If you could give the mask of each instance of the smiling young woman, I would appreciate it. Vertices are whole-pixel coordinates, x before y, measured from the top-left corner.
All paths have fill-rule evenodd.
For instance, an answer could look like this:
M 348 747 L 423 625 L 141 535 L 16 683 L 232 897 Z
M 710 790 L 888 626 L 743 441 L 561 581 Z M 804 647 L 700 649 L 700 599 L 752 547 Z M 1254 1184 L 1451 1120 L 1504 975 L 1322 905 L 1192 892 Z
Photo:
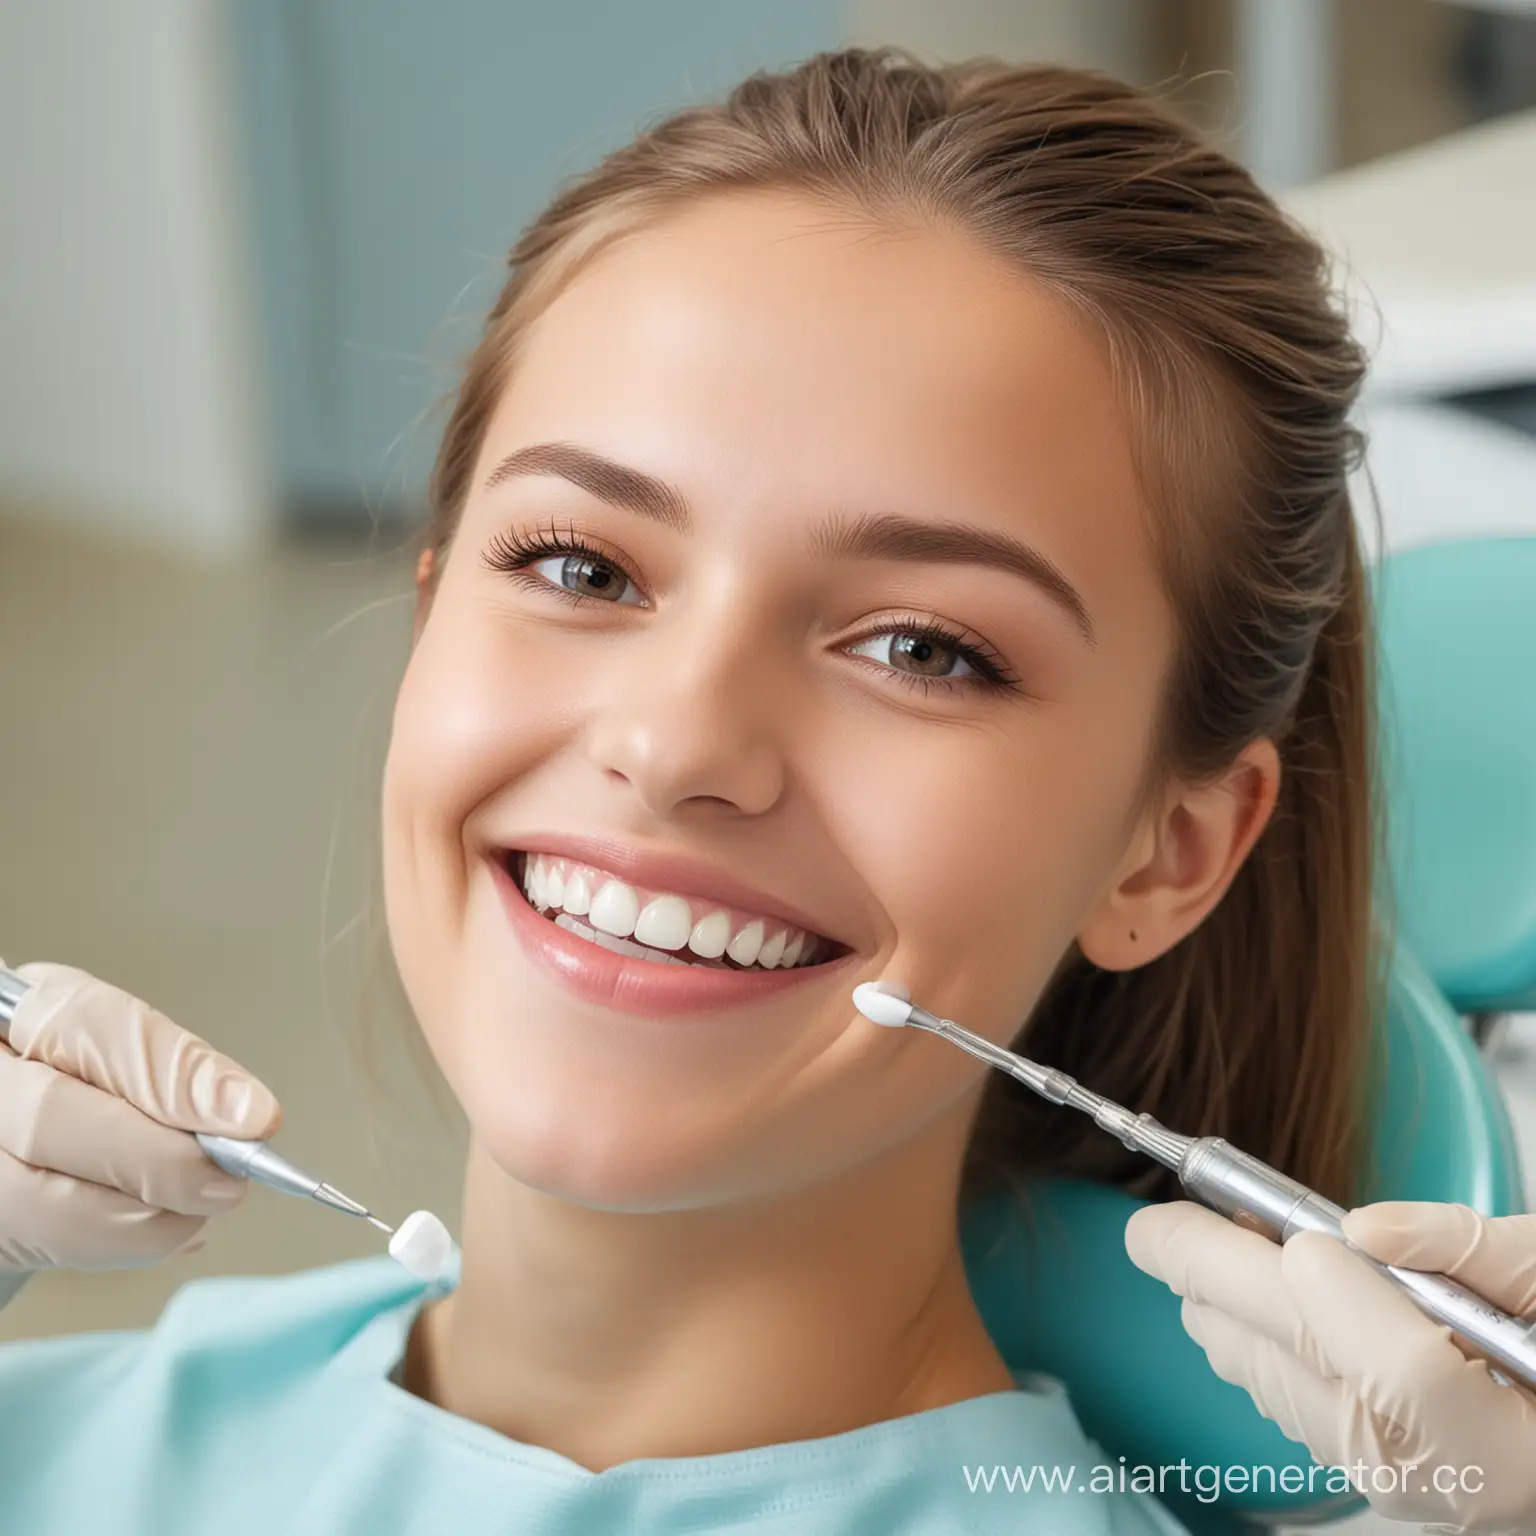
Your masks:
M 1374 953 L 1368 917 L 1372 777 L 1363 579 L 1344 477 L 1358 444 L 1346 417 L 1363 362 L 1325 291 L 1321 256 L 1240 170 L 1144 97 L 1098 76 L 982 63 L 933 71 L 891 54 L 844 53 L 743 85 L 726 104 L 678 114 L 571 185 L 524 234 L 456 401 L 438 461 L 412 660 L 400 693 L 384 803 L 391 938 L 416 1014 L 473 1124 L 463 1285 L 435 1317 L 442 1402 L 511 1433 L 526 1426 L 582 1464 L 772 1443 L 964 1402 L 1010 1384 L 971 1310 L 953 1245 L 955 1201 L 995 1179 L 1039 1170 L 1129 1177 L 1109 1141 L 913 1039 L 876 1038 L 847 1005 L 852 981 L 897 975 L 932 1006 L 1005 1040 L 1189 1131 L 1224 1133 L 1326 1191 L 1347 1195 Z M 818 965 L 708 969 L 688 947 L 715 910 L 733 937 L 770 913 L 827 943 Z M 585 1361 L 638 1348 L 647 1362 L 605 1418 L 554 1411 Z M 508 853 L 584 858 L 585 873 L 525 888 Z M 744 1265 L 767 1277 L 746 1311 L 733 1279 Z
M 933 69 L 894 53 L 847 50 L 742 83 L 726 101 L 673 115 L 564 188 L 521 238 L 446 425 L 383 788 L 385 892 L 393 954 L 423 1034 L 471 1123 L 459 1276 L 447 1297 L 392 1291 L 367 1267 L 241 1293 L 267 1372 L 259 1403 L 160 1423 L 167 1443 L 238 1421 L 266 1467 L 309 1469 L 302 1494 L 269 1477 L 256 1530 L 849 1531 L 1143 1532 L 1177 1527 L 1143 1494 L 970 1493 L 965 1464 L 1081 1468 L 1099 1461 L 1058 1385 L 1009 1373 L 975 1310 L 956 1239 L 960 1205 L 986 1178 L 1042 1171 L 1127 1175 L 1099 1137 L 920 1032 L 875 1029 L 850 1004 L 856 983 L 892 977 L 929 1006 L 1189 1132 L 1218 1132 L 1335 1196 L 1348 1195 L 1372 972 L 1370 734 L 1365 589 L 1345 482 L 1358 442 L 1346 419 L 1363 361 L 1325 287 L 1323 258 L 1242 171 L 1149 97 L 1097 75 L 984 61 Z M 245 1366 L 197 1341 L 197 1383 L 233 1380 Z

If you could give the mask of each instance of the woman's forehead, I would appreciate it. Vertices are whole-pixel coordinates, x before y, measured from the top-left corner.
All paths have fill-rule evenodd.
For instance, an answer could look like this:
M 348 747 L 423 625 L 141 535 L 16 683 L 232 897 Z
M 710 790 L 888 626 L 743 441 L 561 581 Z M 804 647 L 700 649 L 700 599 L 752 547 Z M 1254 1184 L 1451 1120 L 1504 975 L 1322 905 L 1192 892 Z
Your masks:
M 794 380 L 789 400 L 818 400 L 858 386 L 859 396 L 887 403 L 912 395 L 934 407 L 956 390 L 973 403 L 985 393 L 1033 395 L 1042 409 L 1079 384 L 1097 397 L 1111 381 L 1107 347 L 1062 298 L 1023 271 L 1014 271 L 961 235 L 932 227 L 894 229 L 827 213 L 818 203 L 760 196 L 713 200 L 618 240 L 575 277 L 530 327 L 522 347 L 522 371 L 537 377 L 578 375 L 589 385 L 597 374 L 635 368 L 662 377 L 732 379 L 740 402 L 762 405 L 771 392 Z
M 714 460 L 735 476 L 760 470 L 792 479 L 797 469 L 829 493 L 918 483 L 926 495 L 974 493 L 1007 485 L 1043 500 L 1091 494 L 1100 502 L 1136 498 L 1134 466 L 1106 348 L 1100 336 L 1044 285 L 1006 271 L 957 236 L 926 229 L 896 234 L 829 220 L 819 205 L 746 198 L 716 201 L 620 242 L 578 277 L 531 326 L 513 379 L 492 420 L 482 464 L 524 442 L 611 433 L 640 445 Z

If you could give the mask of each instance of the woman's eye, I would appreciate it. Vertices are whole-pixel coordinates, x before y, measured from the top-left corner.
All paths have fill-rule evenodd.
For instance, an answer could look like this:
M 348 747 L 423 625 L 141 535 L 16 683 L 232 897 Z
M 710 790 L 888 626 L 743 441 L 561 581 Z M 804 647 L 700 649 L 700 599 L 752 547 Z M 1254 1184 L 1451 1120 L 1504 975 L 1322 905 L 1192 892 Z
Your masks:
M 609 602 L 638 605 L 642 600 L 634 584 L 620 568 L 606 560 L 583 554 L 566 554 L 554 556 L 534 562 L 528 567 L 553 585 L 576 594 Z
M 869 657 L 897 671 L 918 677 L 941 679 L 956 679 L 979 675 L 962 654 L 959 646 L 950 644 L 935 636 L 907 631 L 887 631 L 848 647 L 850 653 Z

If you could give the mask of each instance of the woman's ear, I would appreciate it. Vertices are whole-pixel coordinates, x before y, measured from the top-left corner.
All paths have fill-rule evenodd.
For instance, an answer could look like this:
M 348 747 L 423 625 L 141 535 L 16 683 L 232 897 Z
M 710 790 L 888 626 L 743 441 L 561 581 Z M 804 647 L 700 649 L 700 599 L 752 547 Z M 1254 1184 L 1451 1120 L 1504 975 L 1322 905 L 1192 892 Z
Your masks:
M 1278 796 L 1281 773 L 1278 751 L 1268 738 L 1261 738 L 1245 747 L 1225 773 L 1213 782 L 1180 791 L 1175 799 L 1142 825 L 1115 880 L 1096 905 L 1078 934 L 1079 947 L 1091 962 L 1107 970 L 1129 970 L 1160 956 L 1194 930 L 1220 901 L 1269 820 Z
M 431 606 L 435 565 L 435 552 L 430 548 L 422 551 L 418 557 L 414 580 L 416 592 L 413 627 L 413 645 L 419 640 Z

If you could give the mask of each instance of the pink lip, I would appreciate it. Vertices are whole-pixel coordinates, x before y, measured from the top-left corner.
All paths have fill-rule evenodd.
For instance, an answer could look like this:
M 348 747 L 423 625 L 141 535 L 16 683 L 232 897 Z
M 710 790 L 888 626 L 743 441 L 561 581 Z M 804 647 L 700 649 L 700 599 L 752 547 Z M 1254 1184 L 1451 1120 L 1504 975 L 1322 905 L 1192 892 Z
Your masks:
M 774 971 L 737 971 L 698 966 L 676 966 L 620 955 L 564 929 L 535 911 L 524 896 L 502 855 L 490 855 L 487 861 L 515 934 L 530 957 L 581 999 L 626 1013 L 655 1017 L 720 1010 L 763 1001 L 813 978 L 821 979 L 853 957 L 852 951 L 824 964 Z M 560 852 L 587 860 L 587 853 L 542 847 L 538 851 Z M 606 860 L 590 859 L 615 873 L 622 873 Z M 679 894 L 700 894 L 670 885 Z
M 502 845 L 505 850 L 542 853 L 569 858 L 593 865 L 628 882 L 720 904 L 765 917 L 777 919 L 854 948 L 839 935 L 832 932 L 823 921 L 734 878 L 715 867 L 685 855 L 647 851 L 612 839 L 571 834 L 528 834 L 528 839 Z

